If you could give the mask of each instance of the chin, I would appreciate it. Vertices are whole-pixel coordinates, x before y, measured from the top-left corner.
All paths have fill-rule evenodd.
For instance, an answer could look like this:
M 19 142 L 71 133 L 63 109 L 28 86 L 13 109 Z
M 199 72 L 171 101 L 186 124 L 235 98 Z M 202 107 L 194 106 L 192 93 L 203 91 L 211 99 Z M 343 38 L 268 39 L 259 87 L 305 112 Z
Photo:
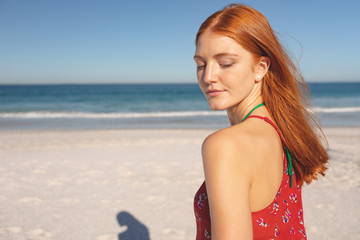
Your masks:
M 222 104 L 217 103 L 213 103 L 209 101 L 208 104 L 211 110 L 216 111 L 221 111 L 227 109 L 227 107 Z

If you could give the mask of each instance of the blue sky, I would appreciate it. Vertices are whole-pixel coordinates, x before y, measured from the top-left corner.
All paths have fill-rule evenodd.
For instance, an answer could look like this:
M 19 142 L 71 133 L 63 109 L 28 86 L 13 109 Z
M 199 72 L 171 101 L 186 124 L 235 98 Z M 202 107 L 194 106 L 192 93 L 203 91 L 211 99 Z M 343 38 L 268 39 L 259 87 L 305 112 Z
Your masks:
M 62 83 L 196 83 L 195 65 L 192 59 L 195 50 L 194 38 L 200 24 L 211 14 L 234 1 L 184 0 L 180 1 L 170 0 L 117 0 L 0 0 L 0 84 Z M 306 80 L 310 82 L 349 81 L 360 81 L 360 66 L 359 62 L 360 50 L 360 16 L 358 12 L 360 1 L 354 0 L 335 1 L 331 0 L 303 1 L 277 0 L 253 0 L 242 2 L 262 12 L 268 19 L 274 30 L 281 33 L 280 38 L 300 61 L 300 65 Z M 287 35 L 294 37 L 301 42 L 302 49 L 297 41 Z

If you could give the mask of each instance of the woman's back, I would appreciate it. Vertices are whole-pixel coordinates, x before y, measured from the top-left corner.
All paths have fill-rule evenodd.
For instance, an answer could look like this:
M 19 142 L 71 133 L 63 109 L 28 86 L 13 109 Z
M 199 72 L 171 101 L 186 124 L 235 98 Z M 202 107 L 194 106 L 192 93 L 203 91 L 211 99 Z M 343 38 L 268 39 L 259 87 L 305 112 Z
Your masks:
M 287 159 L 282 151 L 282 147 L 279 135 L 274 137 L 269 129 L 273 131 L 278 129 L 263 126 L 272 123 L 268 118 L 264 118 L 257 116 L 252 116 L 249 118 L 259 118 L 269 123 L 261 122 L 256 120 L 248 121 L 248 125 L 243 124 L 242 127 L 253 127 L 256 123 L 259 127 L 253 133 L 261 132 L 262 137 L 254 136 L 255 142 L 260 151 L 256 151 L 260 154 L 254 154 L 254 169 L 259 169 L 259 172 L 253 174 L 254 178 L 250 190 L 250 204 L 253 233 L 253 239 L 269 239 L 273 238 L 286 239 L 306 239 L 305 230 L 303 224 L 303 213 L 301 197 L 301 187 L 298 185 L 294 176 L 293 183 L 293 187 L 290 187 L 290 178 L 288 172 L 288 164 Z M 196 194 L 194 201 L 194 207 L 197 225 L 197 239 L 211 239 L 211 227 L 209 209 L 206 186 L 205 181 Z M 231 129 L 235 134 L 238 129 Z M 278 170 L 275 166 L 281 164 Z M 273 153 L 268 152 L 273 148 Z M 262 155 L 264 155 L 269 154 L 267 158 Z M 278 160 L 279 152 L 281 157 Z
M 267 123 L 258 119 L 249 119 L 241 124 L 241 128 L 237 133 L 237 129 L 234 129 L 235 133 L 241 135 L 245 127 L 249 133 L 249 141 L 254 147 L 254 153 L 248 161 L 250 161 L 253 167 L 252 179 L 249 197 L 250 201 L 250 208 L 251 212 L 259 211 L 269 205 L 273 200 L 276 195 L 283 178 L 284 166 L 284 154 L 280 137 L 275 129 Z M 259 109 L 262 116 L 266 116 L 265 111 Z M 237 125 L 233 126 L 237 128 Z

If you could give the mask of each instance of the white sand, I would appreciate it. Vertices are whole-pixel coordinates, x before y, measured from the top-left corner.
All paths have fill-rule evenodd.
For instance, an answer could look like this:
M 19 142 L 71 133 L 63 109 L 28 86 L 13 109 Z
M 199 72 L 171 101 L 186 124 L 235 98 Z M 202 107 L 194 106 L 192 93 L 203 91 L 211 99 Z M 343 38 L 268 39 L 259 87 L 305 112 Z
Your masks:
M 200 147 L 203 140 L 212 130 L 119 130 L 115 131 L 42 131 L 0 132 L 0 239 L 15 240 L 45 240 L 49 239 L 62 240 L 138 240 L 160 240 L 195 239 L 195 223 L 192 203 L 194 194 L 203 180 Z M 360 239 L 360 229 L 357 224 L 360 217 L 360 210 L 357 203 L 360 199 L 360 128 L 329 128 L 325 130 L 330 144 L 331 167 L 327 177 L 304 188 L 303 193 L 305 223 L 309 240 L 336 239 Z

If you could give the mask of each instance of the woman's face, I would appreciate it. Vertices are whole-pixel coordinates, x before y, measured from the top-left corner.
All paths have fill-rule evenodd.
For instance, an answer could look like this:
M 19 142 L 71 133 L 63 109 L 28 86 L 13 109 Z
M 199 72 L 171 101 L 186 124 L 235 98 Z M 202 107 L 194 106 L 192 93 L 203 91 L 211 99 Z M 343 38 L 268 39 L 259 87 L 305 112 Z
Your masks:
M 234 40 L 228 37 L 211 33 L 209 30 L 200 35 L 196 48 L 194 59 L 197 65 L 197 76 L 200 87 L 207 99 L 209 105 L 212 110 L 222 110 L 229 109 L 236 106 L 249 96 L 256 82 L 255 63 L 253 55 Z

